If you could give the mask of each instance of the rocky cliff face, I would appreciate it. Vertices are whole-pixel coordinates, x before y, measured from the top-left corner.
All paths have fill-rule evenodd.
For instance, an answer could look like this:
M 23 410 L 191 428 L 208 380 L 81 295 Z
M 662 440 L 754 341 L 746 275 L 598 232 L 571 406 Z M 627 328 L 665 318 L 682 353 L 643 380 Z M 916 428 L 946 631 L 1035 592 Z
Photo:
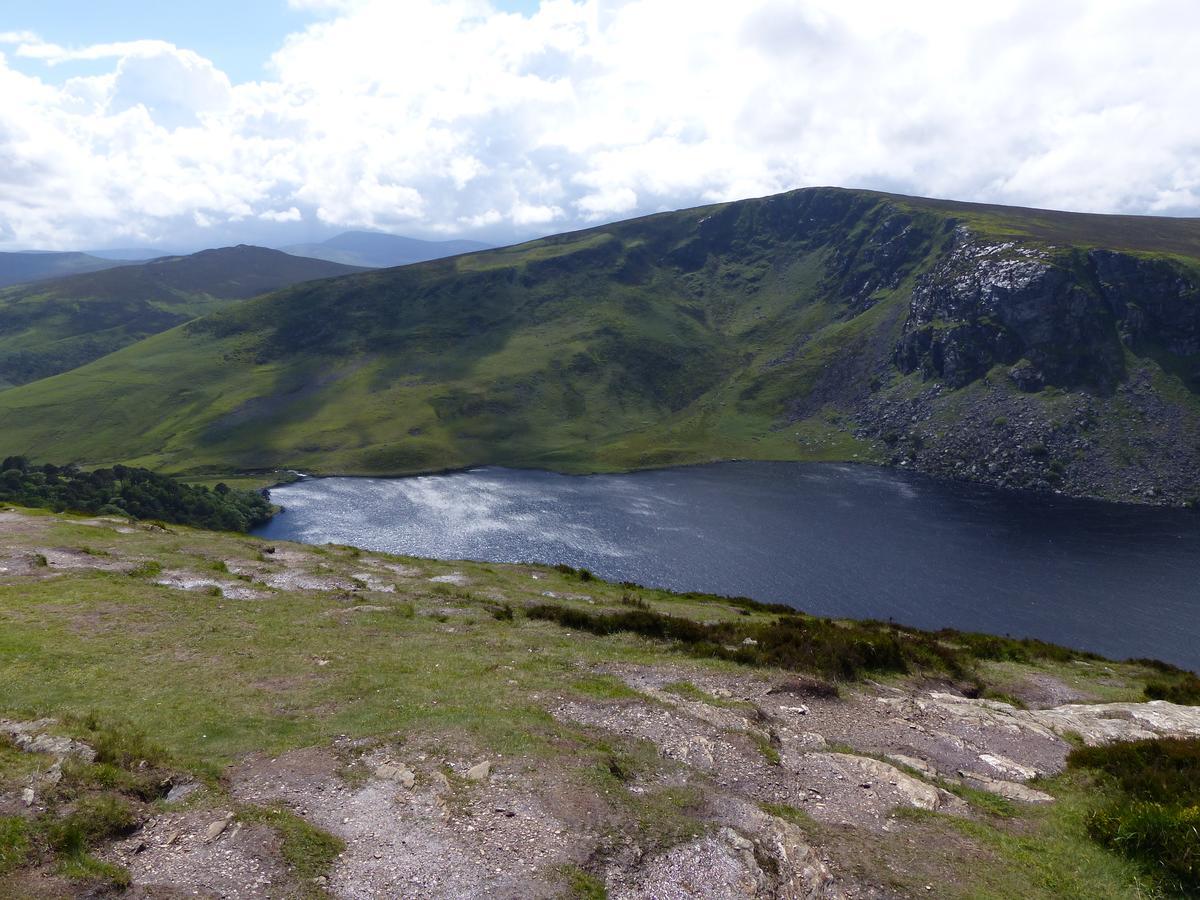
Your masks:
M 1022 390 L 1036 390 L 1047 384 L 1069 387 L 1082 386 L 1109 391 L 1124 377 L 1123 354 L 1115 322 L 1129 307 L 1124 291 L 1115 287 L 1113 300 L 1090 288 L 1088 266 L 1078 266 L 1075 257 L 1057 258 L 1049 251 L 1008 242 L 995 243 L 974 239 L 964 227 L 959 229 L 949 253 L 915 286 L 904 334 L 894 353 L 898 368 L 907 373 L 920 369 L 926 377 L 939 377 L 952 387 L 961 387 L 985 375 L 996 364 L 1011 366 L 1010 376 Z
M 915 281 L 902 330 L 891 357 L 896 370 L 916 381 L 919 390 L 884 392 L 863 403 L 860 434 L 884 440 L 890 462 L 938 474 L 1079 495 L 1191 504 L 1200 494 L 1200 423 L 1197 416 L 1197 393 L 1200 389 L 1200 276 L 1176 260 L 1101 249 L 1082 250 L 984 238 L 959 224 L 945 249 Z

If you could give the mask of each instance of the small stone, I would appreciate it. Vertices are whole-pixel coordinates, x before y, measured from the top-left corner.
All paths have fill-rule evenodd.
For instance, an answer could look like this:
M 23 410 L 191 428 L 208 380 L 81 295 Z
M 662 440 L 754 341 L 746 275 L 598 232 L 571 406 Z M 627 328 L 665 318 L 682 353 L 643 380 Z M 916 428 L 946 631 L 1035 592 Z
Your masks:
M 181 801 L 186 798 L 199 789 L 200 783 L 193 781 L 189 781 L 178 784 L 172 785 L 165 799 L 167 803 L 176 803 Z
M 31 788 L 24 788 L 21 793 L 22 801 L 26 807 L 31 807 L 35 800 L 35 791 Z
M 205 832 L 204 839 L 204 843 L 211 843 L 217 839 L 227 828 L 234 818 L 234 813 L 229 812 L 219 819 L 211 823 L 207 828 Z
M 753 843 L 749 840 L 732 829 L 727 827 L 723 827 L 720 833 L 729 845 L 737 850 L 748 851 L 753 849 Z
M 465 776 L 470 780 L 478 782 L 485 781 L 489 778 L 491 771 L 491 761 L 484 761 L 468 769 Z

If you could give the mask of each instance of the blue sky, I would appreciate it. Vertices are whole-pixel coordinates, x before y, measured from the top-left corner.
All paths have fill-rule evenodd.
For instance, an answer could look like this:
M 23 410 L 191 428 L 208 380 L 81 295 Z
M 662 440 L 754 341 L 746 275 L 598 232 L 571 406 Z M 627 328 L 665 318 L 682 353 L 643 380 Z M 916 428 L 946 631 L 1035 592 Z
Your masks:
M 1200 66 L 1200 6 L 1193 0 L 996 0 L 979 4 L 950 0 L 435 0 L 124 0 L 0 0 L 0 250 L 140 246 L 186 249 L 242 242 L 282 247 L 363 228 L 427 238 L 467 237 L 499 243 L 665 210 L 827 184 L 984 202 L 1097 212 L 1200 215 Z
M 70 47 L 143 39 L 158 39 L 191 49 L 211 60 L 236 83 L 268 77 L 267 60 L 289 34 L 327 15 L 311 10 L 294 9 L 284 0 L 122 0 L 118 2 L 85 2 L 81 0 L 5 0 L 0 5 L 0 31 L 32 31 L 48 41 Z M 96 62 L 76 61 L 51 68 L 46 73 L 53 81 L 79 74 L 103 71 L 104 66 Z M 496 0 L 493 5 L 502 10 L 530 14 L 537 9 L 537 0 Z

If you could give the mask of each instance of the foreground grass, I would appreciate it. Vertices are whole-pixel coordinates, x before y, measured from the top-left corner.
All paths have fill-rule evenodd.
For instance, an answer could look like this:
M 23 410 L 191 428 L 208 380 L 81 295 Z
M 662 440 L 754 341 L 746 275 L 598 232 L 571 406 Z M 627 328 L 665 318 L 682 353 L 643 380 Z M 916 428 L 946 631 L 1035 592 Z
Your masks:
M 621 788 L 632 772 L 650 771 L 662 762 L 634 746 L 611 746 L 555 720 L 546 709 L 552 698 L 571 696 L 627 703 L 641 696 L 602 669 L 624 664 L 668 665 L 680 673 L 668 692 L 719 706 L 728 704 L 694 686 L 707 673 L 773 671 L 780 659 L 694 654 L 678 635 L 643 636 L 625 628 L 604 629 L 604 637 L 526 615 L 550 590 L 556 607 L 574 610 L 580 621 L 637 612 L 641 621 L 708 622 L 733 637 L 768 633 L 781 613 L 743 601 L 611 585 L 568 569 L 409 559 L 332 546 L 305 548 L 210 532 L 135 528 L 126 533 L 47 513 L 28 519 L 23 531 L 5 535 L 9 553 L 33 555 L 84 547 L 110 571 L 53 569 L 49 577 L 0 578 L 0 716 L 28 719 L 51 715 L 102 752 L 96 769 L 76 775 L 77 795 L 114 793 L 138 815 L 156 796 L 139 773 L 187 770 L 215 784 L 224 767 L 251 752 L 272 755 L 349 736 L 400 735 L 467 755 L 485 753 L 565 766 L 626 811 L 645 848 L 703 833 L 704 822 L 692 814 L 699 800 L 689 786 L 632 794 Z M 977 820 L 965 823 L 934 818 L 918 824 L 967 843 L 984 861 L 961 881 L 964 896 L 1136 896 L 1139 868 L 1091 842 L 1082 823 L 1087 785 L 1064 780 L 1062 803 L 1048 811 L 1022 808 L 1006 819 L 979 808 Z M 995 671 L 1014 683 L 1022 667 L 1092 672 L 1110 699 L 1137 699 L 1163 672 L 1150 664 L 1094 664 L 1042 646 L 900 632 L 892 635 L 905 670 L 887 677 L 947 677 L 946 657 L 987 680 Z M 56 853 L 66 876 L 119 885 L 121 872 L 105 870 L 91 849 L 101 836 L 129 826 L 116 807 L 96 806 L 72 836 L 29 830 L 28 822 L 0 817 L 0 871 L 18 869 L 39 853 Z M 337 843 L 278 809 L 243 809 L 239 816 L 269 825 L 281 835 L 284 856 L 302 881 L 337 855 Z M 173 571 L 207 575 L 268 595 L 252 602 L 158 585 L 153 580 Z M 16 784 L 31 773 L 35 758 L 0 745 L 0 784 Z M 268 588 L 269 569 L 345 584 L 337 589 Z M 820 622 L 813 634 L 855 635 L 858 624 Z M 394 591 L 370 590 L 365 576 L 372 572 Z M 815 689 L 830 697 L 837 686 L 809 675 Z M 571 881 L 583 897 L 596 886 L 582 877 Z M 799 672 L 838 675 L 800 660 Z M 871 863 L 872 878 L 890 865 L 881 857 Z

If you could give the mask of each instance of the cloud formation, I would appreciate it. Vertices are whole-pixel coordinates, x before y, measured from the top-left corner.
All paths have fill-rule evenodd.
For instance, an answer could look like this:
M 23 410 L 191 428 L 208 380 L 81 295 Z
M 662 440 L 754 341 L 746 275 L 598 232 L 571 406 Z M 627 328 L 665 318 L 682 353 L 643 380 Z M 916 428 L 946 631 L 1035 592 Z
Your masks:
M 197 242 L 232 234 L 263 240 L 315 229 L 377 228 L 413 234 L 470 234 L 500 240 L 669 208 L 822 184 L 868 187 L 934 196 L 1105 212 L 1200 214 L 1200 69 L 1192 62 L 1200 30 L 1200 11 L 1191 0 L 1057 0 L 999 0 L 983 5 L 934 0 L 906 5 L 883 0 L 747 0 L 738 4 L 673 0 L 544 0 L 532 16 L 501 12 L 482 0 L 291 0 L 325 16 L 276 50 L 269 80 L 235 85 L 208 59 L 164 41 L 141 40 L 66 49 L 27 33 L 0 34 L 0 246 L 56 247 L 153 242 Z M 109 71 L 52 84 L 41 68 L 80 59 L 112 62 Z

